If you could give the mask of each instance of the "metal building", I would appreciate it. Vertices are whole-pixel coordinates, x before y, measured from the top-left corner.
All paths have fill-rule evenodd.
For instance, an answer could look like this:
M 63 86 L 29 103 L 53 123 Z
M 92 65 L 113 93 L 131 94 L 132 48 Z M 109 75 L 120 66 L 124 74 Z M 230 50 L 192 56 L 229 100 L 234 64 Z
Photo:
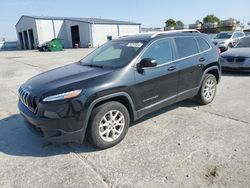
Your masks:
M 51 40 L 54 38 L 58 38 L 63 39 L 64 47 L 67 48 L 72 48 L 77 44 L 81 47 L 88 47 L 89 45 L 93 47 L 97 47 L 101 45 L 107 41 L 118 36 L 129 34 L 135 34 L 141 32 L 141 24 L 132 22 L 120 21 L 104 19 L 92 18 L 84 18 L 62 17 L 55 17 L 33 16 L 22 16 L 19 20 L 16 25 L 16 29 L 18 38 L 18 42 L 21 49 L 33 49 L 39 45 Z

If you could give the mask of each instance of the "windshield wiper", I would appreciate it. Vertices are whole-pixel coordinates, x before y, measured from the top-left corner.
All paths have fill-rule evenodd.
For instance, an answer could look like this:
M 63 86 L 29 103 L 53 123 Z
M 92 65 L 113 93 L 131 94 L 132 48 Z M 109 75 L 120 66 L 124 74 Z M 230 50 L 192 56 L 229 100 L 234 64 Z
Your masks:
M 95 67 L 102 68 L 104 67 L 100 65 L 88 64 L 83 64 L 84 66 Z

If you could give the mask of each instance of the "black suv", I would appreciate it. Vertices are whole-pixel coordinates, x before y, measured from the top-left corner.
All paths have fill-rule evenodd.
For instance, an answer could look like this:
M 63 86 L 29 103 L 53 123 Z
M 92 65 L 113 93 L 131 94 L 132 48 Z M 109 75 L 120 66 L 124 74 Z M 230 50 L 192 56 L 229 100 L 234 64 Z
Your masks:
M 117 39 L 106 43 L 78 62 L 43 73 L 32 78 L 22 85 L 19 90 L 19 98 L 18 107 L 25 120 L 27 126 L 36 133 L 42 136 L 50 142 L 73 142 L 82 143 L 86 132 L 94 144 L 100 148 L 107 148 L 115 145 L 121 141 L 127 133 L 130 122 L 134 121 L 151 112 L 166 106 L 188 98 L 194 97 L 201 104 L 208 104 L 214 99 L 216 92 L 216 86 L 220 79 L 221 71 L 219 60 L 219 55 L 217 49 L 207 36 L 199 33 L 184 31 L 161 32 L 153 34 L 145 34 L 126 36 Z

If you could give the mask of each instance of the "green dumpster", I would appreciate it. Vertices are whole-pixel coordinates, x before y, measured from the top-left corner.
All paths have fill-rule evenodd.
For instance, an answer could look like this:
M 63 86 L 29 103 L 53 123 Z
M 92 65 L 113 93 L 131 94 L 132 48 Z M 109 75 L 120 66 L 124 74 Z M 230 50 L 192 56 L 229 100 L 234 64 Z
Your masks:
M 55 38 L 51 40 L 48 44 L 48 50 L 51 51 L 62 51 L 63 49 L 63 40 L 61 39 Z
M 63 40 L 58 38 L 55 38 L 50 41 L 45 43 L 40 46 L 38 46 L 38 50 L 41 51 L 62 51 L 63 49 Z

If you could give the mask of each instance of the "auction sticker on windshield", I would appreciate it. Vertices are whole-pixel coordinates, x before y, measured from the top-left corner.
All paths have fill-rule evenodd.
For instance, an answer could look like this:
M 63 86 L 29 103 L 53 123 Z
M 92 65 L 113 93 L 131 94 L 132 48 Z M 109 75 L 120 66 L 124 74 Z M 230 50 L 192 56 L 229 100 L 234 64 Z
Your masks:
M 141 43 L 129 43 L 125 46 L 130 47 L 139 48 L 143 46 L 143 44 Z

